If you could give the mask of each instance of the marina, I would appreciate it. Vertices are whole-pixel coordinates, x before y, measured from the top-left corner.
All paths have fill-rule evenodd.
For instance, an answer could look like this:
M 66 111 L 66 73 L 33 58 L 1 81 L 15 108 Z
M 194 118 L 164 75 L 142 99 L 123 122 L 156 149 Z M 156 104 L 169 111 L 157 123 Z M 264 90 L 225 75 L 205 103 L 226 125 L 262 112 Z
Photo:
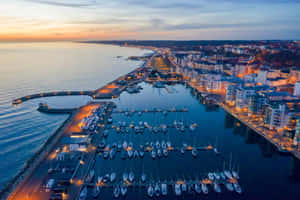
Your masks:
M 166 90 L 160 91 L 161 87 L 150 82 L 146 83 L 148 67 L 145 63 L 142 70 L 146 73 L 142 76 L 140 69 L 129 73 L 142 77 L 130 83 L 139 85 L 142 89 L 139 93 L 128 92 L 120 79 L 125 81 L 127 74 L 103 87 L 109 90 L 106 94 L 101 88 L 97 91 L 99 98 L 109 98 L 109 100 L 101 101 L 92 101 L 85 105 L 75 108 L 56 108 L 45 104 L 39 106 L 41 112 L 51 110 L 56 114 L 71 114 L 70 122 L 59 135 L 59 139 L 53 147 L 48 146 L 47 154 L 39 159 L 19 187 L 15 188 L 8 199 L 20 199 L 25 194 L 27 199 L 107 199 L 118 198 L 135 199 L 176 198 L 192 199 L 206 196 L 212 199 L 243 199 L 254 194 L 253 190 L 260 190 L 255 186 L 264 180 L 264 176 L 255 176 L 255 180 L 250 180 L 250 168 L 244 165 L 249 155 L 239 151 L 244 143 L 244 137 L 248 139 L 254 137 L 252 132 L 245 131 L 244 126 L 235 126 L 236 122 L 226 115 L 223 110 L 206 111 L 204 106 L 199 104 L 199 99 L 191 96 L 189 91 L 181 84 L 167 86 L 170 91 L 177 90 L 173 93 Z M 215 119 L 220 113 L 224 116 L 225 120 L 216 121 Z M 223 130 L 227 125 L 226 120 L 231 121 L 231 129 Z M 252 152 L 260 145 L 250 145 Z M 256 154 L 263 162 L 268 162 L 266 158 L 261 158 Z M 268 173 L 269 169 L 264 167 L 264 173 Z M 183 99 L 179 99 L 177 95 L 182 95 Z M 162 85 L 168 83 L 161 80 Z M 133 105 L 133 99 L 138 103 Z M 199 115 L 202 111 L 206 115 Z M 165 105 L 160 102 L 170 103 Z M 236 143 L 227 142 L 231 140 Z M 281 177 L 282 173 L 276 175 Z M 151 95 L 145 97 L 147 93 Z

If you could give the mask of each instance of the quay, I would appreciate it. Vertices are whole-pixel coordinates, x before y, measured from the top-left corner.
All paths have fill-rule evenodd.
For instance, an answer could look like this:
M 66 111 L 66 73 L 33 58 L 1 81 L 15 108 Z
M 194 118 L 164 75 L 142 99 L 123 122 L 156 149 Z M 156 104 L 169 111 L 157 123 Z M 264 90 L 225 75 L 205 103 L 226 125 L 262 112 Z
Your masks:
M 188 112 L 188 109 L 186 108 L 178 109 L 174 108 L 170 109 L 162 109 L 158 108 L 156 109 L 151 109 L 135 110 L 119 110 L 113 111 L 114 114 L 119 113 L 126 113 L 124 114 L 129 113 L 127 114 L 132 113 L 161 113 L 165 112 L 169 113 L 180 112 Z
M 40 112 L 52 114 L 70 114 L 79 109 L 80 108 L 52 108 L 50 107 L 46 104 L 40 103 L 38 109 L 36 109 Z

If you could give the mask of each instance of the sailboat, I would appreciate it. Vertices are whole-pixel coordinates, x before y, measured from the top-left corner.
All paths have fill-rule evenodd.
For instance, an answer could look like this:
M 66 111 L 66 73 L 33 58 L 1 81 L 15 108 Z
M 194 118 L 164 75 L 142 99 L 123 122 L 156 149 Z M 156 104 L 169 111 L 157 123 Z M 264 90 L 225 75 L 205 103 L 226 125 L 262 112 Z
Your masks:
M 115 198 L 119 198 L 120 194 L 120 187 L 118 185 L 114 188 L 113 193 Z
M 148 196 L 152 198 L 154 194 L 154 189 L 151 183 L 148 187 L 147 192 Z
M 127 186 L 126 185 L 122 185 L 120 189 L 121 189 L 121 195 L 124 196 L 126 195 L 127 191 Z
M 96 198 L 99 196 L 101 189 L 100 191 L 100 186 L 95 185 L 93 189 L 93 197 Z
M 168 190 L 167 185 L 165 182 L 161 184 L 161 192 L 163 196 L 166 196 L 168 194 Z
M 221 192 L 221 188 L 219 184 L 215 182 L 214 184 L 214 188 L 215 192 L 220 193 Z

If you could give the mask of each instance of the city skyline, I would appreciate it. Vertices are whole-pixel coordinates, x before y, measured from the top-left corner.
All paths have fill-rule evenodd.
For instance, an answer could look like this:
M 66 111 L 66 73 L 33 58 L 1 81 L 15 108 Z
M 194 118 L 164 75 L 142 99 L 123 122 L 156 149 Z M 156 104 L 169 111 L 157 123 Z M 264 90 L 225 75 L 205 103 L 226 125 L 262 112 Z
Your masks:
M 186 2 L 175 0 L 166 2 L 156 1 L 128 0 L 124 1 L 118 0 L 109 1 L 91 0 L 80 0 L 76 1 L 62 0 L 10 0 L 2 3 L 0 10 L 0 18 L 2 22 L 0 25 L 0 41 L 35 41 L 78 40 L 121 40 L 125 39 L 134 40 L 156 40 L 160 39 L 185 40 L 263 40 L 270 39 L 293 40 L 300 40 L 300 28 L 296 25 L 300 23 L 300 13 L 296 11 L 300 8 L 300 1 L 296 0 L 276 0 L 271 3 L 268 1 L 242 1 L 230 0 L 222 1 L 214 0 L 208 1 L 204 0 L 198 1 L 193 0 Z

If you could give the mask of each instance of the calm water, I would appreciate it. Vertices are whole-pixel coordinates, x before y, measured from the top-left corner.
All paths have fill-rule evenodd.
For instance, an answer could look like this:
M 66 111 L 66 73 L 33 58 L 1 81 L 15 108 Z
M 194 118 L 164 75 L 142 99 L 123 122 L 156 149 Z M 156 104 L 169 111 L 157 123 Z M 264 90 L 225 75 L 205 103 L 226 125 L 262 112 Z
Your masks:
M 0 190 L 5 184 L 41 146 L 47 139 L 66 118 L 68 116 L 60 115 L 48 115 L 40 113 L 36 111 L 37 106 L 40 101 L 47 101 L 51 106 L 62 107 L 64 106 L 71 107 L 80 105 L 90 100 L 90 97 L 53 97 L 42 100 L 38 99 L 26 102 L 20 105 L 14 107 L 11 103 L 12 99 L 37 92 L 67 90 L 89 90 L 98 88 L 104 85 L 108 82 L 132 70 L 141 64 L 139 62 L 126 60 L 127 56 L 142 55 L 150 52 L 132 48 L 124 48 L 115 46 L 71 43 L 0 43 L 0 158 L 1 162 L 0 167 Z M 123 56 L 118 59 L 117 56 Z
M 140 84 L 144 88 L 141 93 L 131 95 L 124 93 L 117 99 L 113 99 L 119 109 L 131 109 L 187 107 L 190 112 L 182 114 L 172 113 L 166 116 L 159 114 L 144 114 L 140 116 L 126 117 L 120 114 L 113 114 L 114 123 L 123 120 L 130 122 L 146 121 L 151 124 L 171 123 L 175 120 L 183 119 L 189 123 L 194 122 L 198 123 L 198 129 L 192 133 L 188 131 L 181 133 L 171 129 L 167 134 L 145 132 L 144 135 L 128 134 L 118 134 L 111 130 L 107 142 L 120 141 L 132 141 L 134 145 L 151 141 L 170 140 L 174 146 L 178 146 L 185 142 L 193 145 L 202 146 L 216 143 L 222 154 L 218 156 L 211 152 L 200 152 L 195 160 L 189 151 L 182 155 L 177 152 L 169 153 L 169 157 L 153 160 L 147 153 L 143 160 L 120 160 L 119 155 L 113 160 L 104 160 L 99 156 L 96 163 L 96 174 L 104 174 L 115 170 L 120 178 L 123 172 L 132 170 L 138 177 L 143 169 L 152 180 L 202 179 L 209 171 L 223 170 L 224 162 L 227 167 L 232 153 L 232 164 L 240 169 L 240 184 L 245 192 L 242 196 L 227 192 L 222 186 L 223 193 L 217 196 L 210 187 L 210 195 L 192 196 L 186 195 L 178 199 L 300 199 L 299 187 L 300 167 L 299 161 L 295 161 L 292 157 L 280 155 L 274 151 L 273 147 L 260 137 L 243 126 L 237 126 L 237 121 L 228 115 L 222 110 L 211 111 L 201 104 L 199 99 L 192 94 L 190 90 L 180 85 L 169 87 L 172 93 L 168 93 L 165 89 L 155 89 L 147 84 Z M 48 44 L 2 44 L 0 52 L 0 61 L 1 65 L 0 90 L 0 157 L 2 161 L 0 168 L 1 176 L 0 180 L 2 185 L 20 169 L 25 161 L 37 150 L 64 120 L 67 116 L 42 114 L 36 111 L 37 104 L 41 101 L 47 102 L 52 106 L 61 107 L 66 106 L 71 107 L 81 105 L 91 99 L 87 97 L 54 97 L 30 101 L 15 107 L 11 106 L 11 99 L 21 96 L 41 91 L 71 89 L 96 89 L 114 78 L 131 70 L 140 64 L 139 62 L 131 62 L 115 56 L 141 55 L 147 52 L 135 49 L 98 45 L 64 43 Z M 126 199 L 146 199 L 146 190 L 134 189 L 129 191 Z M 101 193 L 102 199 L 112 199 L 112 189 L 103 189 Z M 174 195 L 170 195 L 167 199 L 173 199 Z M 173 193 L 170 187 L 168 192 Z
M 101 175 L 115 171 L 121 180 L 123 172 L 132 170 L 139 177 L 143 170 L 153 181 L 175 180 L 182 179 L 189 180 L 202 179 L 207 176 L 207 172 L 223 170 L 224 164 L 228 167 L 231 155 L 232 153 L 232 164 L 235 168 L 239 167 L 239 173 L 241 178 L 239 182 L 245 192 L 242 196 L 229 192 L 222 186 L 222 194 L 216 194 L 210 186 L 210 192 L 208 196 L 201 195 L 195 196 L 187 194 L 177 199 L 300 199 L 300 194 L 299 187 L 300 167 L 299 162 L 288 156 L 279 155 L 270 144 L 256 134 L 250 131 L 244 126 L 238 126 L 237 121 L 220 109 L 215 111 L 212 111 L 200 103 L 200 99 L 194 96 L 190 90 L 180 85 L 170 87 L 173 93 L 169 93 L 164 89 L 155 89 L 151 86 L 146 84 L 141 84 L 144 89 L 140 94 L 130 95 L 124 92 L 120 98 L 113 101 L 117 104 L 118 109 L 129 109 L 162 108 L 169 109 L 173 107 L 181 108 L 184 107 L 188 108 L 189 112 L 182 114 L 177 114 L 171 113 L 166 116 L 159 114 L 144 114 L 140 116 L 127 117 L 121 114 L 113 114 L 114 122 L 116 124 L 120 121 L 132 122 L 147 121 L 150 125 L 166 123 L 171 124 L 175 120 L 179 120 L 184 119 L 187 123 L 196 122 L 199 126 L 195 132 L 186 131 L 182 133 L 175 130 L 169 130 L 167 134 L 159 133 L 156 134 L 145 131 L 143 135 L 132 133 L 133 134 L 111 132 L 107 140 L 111 143 L 115 142 L 132 141 L 135 147 L 142 143 L 153 141 L 165 141 L 170 140 L 174 146 L 181 146 L 183 142 L 193 145 L 200 146 L 204 146 L 210 144 L 215 145 L 217 139 L 217 145 L 222 154 L 218 157 L 212 152 L 203 151 L 199 153 L 197 159 L 193 158 L 190 152 L 185 152 L 184 156 L 177 152 L 169 153 L 168 158 L 164 158 L 152 160 L 151 155 L 147 152 L 143 160 L 123 160 L 118 156 L 113 160 L 105 160 L 99 156 L 95 169 L 97 173 Z M 131 189 L 126 199 L 148 199 L 147 194 L 145 189 Z M 101 197 L 105 199 L 112 199 L 112 190 L 108 189 L 103 190 Z M 173 189 L 169 188 L 169 195 L 167 199 L 177 198 L 173 195 Z

